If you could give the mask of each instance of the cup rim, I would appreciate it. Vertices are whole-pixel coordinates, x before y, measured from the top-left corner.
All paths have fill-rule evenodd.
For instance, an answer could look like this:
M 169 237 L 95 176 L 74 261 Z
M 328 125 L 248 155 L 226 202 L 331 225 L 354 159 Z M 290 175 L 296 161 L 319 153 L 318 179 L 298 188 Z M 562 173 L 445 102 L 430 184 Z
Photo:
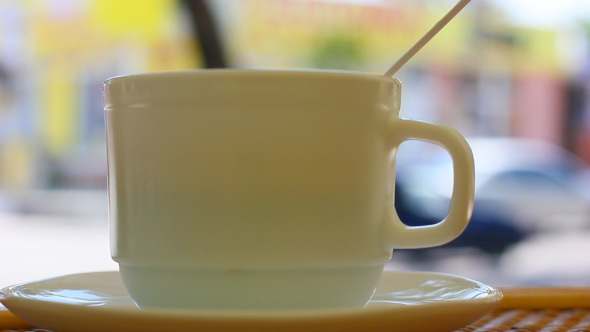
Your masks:
M 114 109 L 115 105 L 136 108 L 149 103 L 166 101 L 171 102 L 170 92 L 175 93 L 174 102 L 179 103 L 196 98 L 196 91 L 208 91 L 207 96 L 211 98 L 225 98 L 227 88 L 244 93 L 256 91 L 275 91 L 281 87 L 288 89 L 298 89 L 299 93 L 291 94 L 294 98 L 305 91 L 319 87 L 323 89 L 340 87 L 356 91 L 364 91 L 383 96 L 392 95 L 383 103 L 392 103 L 393 111 L 399 114 L 402 85 L 398 79 L 387 76 L 371 73 L 340 70 L 300 69 L 190 69 L 184 70 L 144 73 L 116 76 L 108 79 L 102 84 L 103 107 L 105 111 Z M 348 99 L 354 97 L 347 94 Z M 335 97 L 341 99 L 342 95 Z M 262 89 L 257 83 L 261 83 Z
M 119 75 L 108 78 L 103 83 L 102 87 L 104 89 L 113 84 L 118 84 L 127 81 L 147 81 L 155 79 L 184 79 L 192 77 L 204 77 L 214 75 L 218 77 L 223 76 L 259 77 L 264 76 L 269 77 L 283 75 L 289 75 L 299 78 L 306 76 L 310 78 L 317 78 L 321 77 L 332 78 L 338 77 L 352 79 L 357 79 L 374 80 L 386 82 L 393 82 L 395 86 L 400 86 L 401 82 L 396 78 L 367 72 L 331 69 L 308 69 L 304 68 L 300 69 L 268 69 L 246 68 L 215 68 L 213 69 L 193 69 L 149 72 Z

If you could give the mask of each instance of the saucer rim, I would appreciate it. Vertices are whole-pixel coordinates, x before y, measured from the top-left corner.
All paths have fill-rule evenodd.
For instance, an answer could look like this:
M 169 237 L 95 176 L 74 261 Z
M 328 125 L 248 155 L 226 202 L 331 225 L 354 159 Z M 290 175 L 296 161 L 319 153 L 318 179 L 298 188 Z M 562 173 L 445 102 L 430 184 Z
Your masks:
M 53 306 L 62 306 L 66 308 L 77 308 L 74 310 L 84 310 L 88 308 L 111 314 L 123 314 L 127 316 L 144 317 L 151 317 L 158 316 L 165 319 L 197 319 L 217 320 L 222 319 L 241 320 L 267 320 L 280 321 L 299 319 L 330 319 L 342 316 L 376 314 L 386 311 L 396 310 L 397 311 L 410 310 L 414 307 L 425 307 L 445 305 L 450 306 L 454 305 L 463 306 L 466 302 L 472 305 L 482 305 L 489 306 L 493 309 L 503 298 L 502 292 L 498 289 L 475 280 L 447 273 L 420 271 L 406 271 L 384 270 L 382 275 L 430 276 L 455 280 L 462 282 L 467 282 L 473 285 L 487 290 L 485 296 L 476 298 L 450 299 L 444 299 L 414 304 L 401 303 L 382 300 L 370 300 L 373 306 L 317 309 L 305 309 L 289 310 L 285 309 L 271 310 L 242 309 L 238 310 L 204 309 L 154 308 L 143 308 L 127 306 L 98 306 L 90 304 L 66 303 L 23 296 L 18 290 L 28 286 L 68 277 L 77 277 L 87 275 L 114 275 L 120 272 L 115 270 L 99 271 L 75 273 L 15 284 L 0 289 L 0 302 L 10 310 L 8 302 L 12 300 L 18 300 L 43 304 L 48 303 Z M 120 295 L 125 298 L 125 304 L 132 300 L 129 295 Z
M 121 305 L 114 304 L 102 306 L 109 297 L 107 291 L 103 301 L 97 301 L 98 305 L 50 301 L 40 298 L 31 298 L 39 292 L 43 292 L 43 287 L 39 288 L 38 283 L 48 280 L 90 274 L 96 274 L 101 272 L 78 273 L 9 286 L 1 291 L 0 300 L 20 318 L 35 326 L 55 331 L 99 332 L 124 329 L 130 332 L 158 332 L 164 330 L 174 330 L 178 332 L 193 332 L 197 331 L 226 332 L 266 331 L 279 332 L 313 331 L 356 332 L 365 329 L 377 332 L 389 332 L 393 330 L 407 332 L 422 332 L 426 330 L 433 332 L 451 332 L 473 323 L 496 308 L 501 299 L 501 292 L 495 288 L 470 279 L 448 274 L 423 272 L 394 271 L 388 270 L 383 273 L 393 278 L 381 284 L 385 291 L 378 293 L 386 295 L 389 286 L 394 292 L 398 289 L 391 285 L 404 273 L 406 278 L 420 274 L 424 277 L 428 275 L 440 279 L 450 279 L 465 285 L 465 290 L 487 290 L 487 292 L 477 292 L 482 297 L 458 299 L 444 299 L 422 303 L 418 301 L 379 303 L 365 307 L 340 309 L 278 310 L 251 310 L 238 312 L 230 310 L 174 309 L 142 309 L 135 306 L 128 295 L 122 297 L 117 294 L 125 289 L 121 283 L 114 284 L 112 299 L 119 299 Z M 29 298 L 20 298 L 14 293 L 10 299 L 7 292 L 18 286 L 25 287 L 28 285 L 33 288 Z M 415 279 L 404 279 L 404 289 L 418 288 L 422 285 L 421 280 Z M 86 290 L 93 285 L 81 283 L 77 289 Z M 46 285 L 45 290 L 51 296 L 51 285 Z M 103 271 L 102 273 L 118 273 L 118 271 Z M 61 289 L 58 280 L 55 289 Z M 98 285 L 95 290 L 105 290 Z

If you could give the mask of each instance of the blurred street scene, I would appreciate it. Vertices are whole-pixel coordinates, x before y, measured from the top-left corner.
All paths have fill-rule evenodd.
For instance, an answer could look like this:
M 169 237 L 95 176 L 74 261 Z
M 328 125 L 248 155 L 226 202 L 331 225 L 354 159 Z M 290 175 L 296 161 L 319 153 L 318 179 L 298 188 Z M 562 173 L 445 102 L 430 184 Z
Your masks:
M 135 73 L 226 66 L 234 68 L 298 68 L 343 69 L 381 74 L 456 3 L 450 0 L 227 0 L 212 1 L 136 0 L 63 0 L 39 1 L 0 0 L 0 260 L 14 267 L 0 275 L 0 286 L 59 274 L 118 268 L 109 258 L 106 192 L 106 149 L 101 84 L 108 77 Z M 474 153 L 476 168 L 476 205 L 472 222 L 463 236 L 443 248 L 395 252 L 389 268 L 440 271 L 466 276 L 494 285 L 590 285 L 590 137 L 590 2 L 585 0 L 539 1 L 527 0 L 475 0 L 396 75 L 403 82 L 402 115 L 452 126 L 468 137 Z M 436 222 L 445 216 L 453 183 L 450 159 L 440 147 L 412 142 L 403 144 L 398 154 L 396 204 L 402 220 L 415 226 Z

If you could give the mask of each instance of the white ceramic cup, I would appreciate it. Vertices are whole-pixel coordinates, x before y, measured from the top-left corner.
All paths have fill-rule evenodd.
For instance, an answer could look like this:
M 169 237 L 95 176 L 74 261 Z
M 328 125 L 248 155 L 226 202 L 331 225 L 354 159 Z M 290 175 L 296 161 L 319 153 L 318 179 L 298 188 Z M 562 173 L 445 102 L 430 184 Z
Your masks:
M 393 249 L 436 246 L 448 242 L 461 233 L 469 221 L 473 203 L 474 177 L 472 154 L 464 138 L 453 128 L 399 117 L 401 85 L 398 80 L 372 74 L 324 71 L 196 70 L 117 77 L 106 81 L 103 88 L 108 140 L 109 202 L 111 229 L 111 250 L 131 297 L 142 307 L 233 309 L 270 309 L 319 308 L 362 306 L 369 300 Z M 411 139 L 430 141 L 446 148 L 454 161 L 454 190 L 448 216 L 435 226 L 408 227 L 397 218 L 393 203 L 395 151 L 402 142 Z

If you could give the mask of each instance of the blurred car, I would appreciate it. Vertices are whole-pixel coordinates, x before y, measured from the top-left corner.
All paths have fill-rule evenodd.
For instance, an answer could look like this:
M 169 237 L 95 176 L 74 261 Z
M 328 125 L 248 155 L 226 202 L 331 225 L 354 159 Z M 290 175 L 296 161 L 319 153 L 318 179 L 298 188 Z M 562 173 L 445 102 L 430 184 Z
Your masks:
M 475 196 L 476 206 L 488 206 L 508 217 L 514 224 L 526 232 L 549 231 L 585 228 L 590 228 L 590 167 L 578 157 L 564 149 L 553 144 L 535 140 L 515 138 L 478 138 L 468 140 L 473 151 L 475 164 Z M 440 149 L 422 154 L 411 162 L 402 163 L 398 166 L 397 179 L 410 205 L 426 214 L 439 218 L 445 217 L 451 195 L 453 178 L 451 158 Z M 476 209 L 474 218 L 478 217 Z
M 493 206 L 476 202 L 473 211 L 473 215 L 465 230 L 454 240 L 442 246 L 448 248 L 476 248 L 486 253 L 496 255 L 501 254 L 513 245 L 523 240 L 526 236 L 526 232 L 517 225 L 514 224 L 510 218 L 499 209 L 492 208 Z M 400 184 L 396 184 L 395 199 L 395 205 L 397 213 L 401 220 L 408 226 L 422 226 L 434 224 L 440 221 L 445 216 L 433 214 L 418 208 L 409 202 L 403 186 Z M 429 251 L 434 248 L 427 248 L 429 249 L 411 250 L 411 251 L 420 255 L 425 252 Z

